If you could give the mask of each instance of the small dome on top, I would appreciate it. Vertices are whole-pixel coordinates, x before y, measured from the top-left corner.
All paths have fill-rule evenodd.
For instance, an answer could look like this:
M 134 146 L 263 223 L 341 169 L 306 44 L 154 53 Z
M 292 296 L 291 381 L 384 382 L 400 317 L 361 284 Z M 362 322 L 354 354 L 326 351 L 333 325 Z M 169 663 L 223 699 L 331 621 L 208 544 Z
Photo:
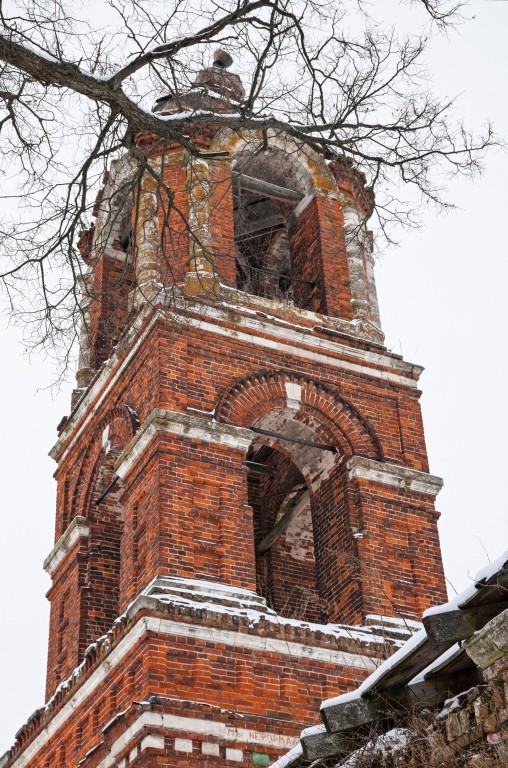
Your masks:
M 217 67 L 225 69 L 230 67 L 233 63 L 233 59 L 229 53 L 223 49 L 218 49 L 214 52 L 213 61 L 213 65 Z
M 222 114 L 230 114 L 238 111 L 239 105 L 245 97 L 245 91 L 240 77 L 236 74 L 227 70 L 234 63 L 231 55 L 223 49 L 217 49 L 213 57 L 213 65 L 198 72 L 195 80 L 188 92 L 180 94 L 169 94 L 157 100 L 152 110 L 155 114 L 177 114 L 181 112 L 206 111 Z

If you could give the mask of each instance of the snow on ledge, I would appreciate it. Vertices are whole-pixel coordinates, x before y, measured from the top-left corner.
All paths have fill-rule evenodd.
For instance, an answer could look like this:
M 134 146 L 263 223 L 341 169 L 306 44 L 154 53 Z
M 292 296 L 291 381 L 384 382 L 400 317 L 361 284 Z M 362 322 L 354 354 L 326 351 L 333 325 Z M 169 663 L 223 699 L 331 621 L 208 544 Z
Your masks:
M 301 744 L 298 744 L 287 753 L 281 757 L 275 762 L 271 764 L 270 768 L 286 768 L 293 762 L 302 756 L 303 750 Z
M 497 558 L 480 569 L 476 574 L 469 585 L 464 590 L 442 605 L 431 607 L 424 612 L 423 618 L 449 612 L 459 608 L 473 598 L 481 587 L 483 582 L 489 581 L 500 571 L 508 565 L 508 548 Z

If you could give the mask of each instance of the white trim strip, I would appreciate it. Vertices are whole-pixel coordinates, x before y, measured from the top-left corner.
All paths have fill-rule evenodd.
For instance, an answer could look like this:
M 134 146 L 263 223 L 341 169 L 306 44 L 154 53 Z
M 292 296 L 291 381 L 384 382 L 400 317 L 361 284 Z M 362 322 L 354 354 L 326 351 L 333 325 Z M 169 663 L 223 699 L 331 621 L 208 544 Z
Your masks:
M 189 304 L 183 308 L 216 322 L 231 322 L 230 318 L 231 312 L 235 312 L 242 317 L 234 324 L 288 340 L 297 340 L 308 345 L 338 353 L 399 372 L 402 376 L 413 373 L 419 375 L 424 369 L 420 366 L 382 352 L 371 351 L 318 335 L 309 327 L 300 325 L 290 319 L 286 319 L 277 315 L 273 315 L 274 322 L 261 320 L 258 315 L 271 316 L 271 306 L 259 306 L 254 309 L 227 301 L 228 296 L 225 301 L 221 302 L 223 306 L 206 306 Z M 370 342 L 359 334 L 356 329 L 358 321 L 345 321 L 297 309 L 297 314 L 310 319 L 317 324 L 330 324 L 330 329 L 363 343 Z M 242 296 L 241 292 L 221 286 L 221 290 L 229 294 L 233 294 L 233 299 Z M 337 322 L 341 323 L 337 329 L 333 327 Z M 254 300 L 259 297 L 248 297 Z M 270 305 L 272 300 L 267 300 Z
M 41 732 L 12 765 L 12 768 L 24 768 L 64 724 L 73 713 L 97 688 L 143 636 L 149 632 L 203 640 L 209 643 L 223 644 L 238 648 L 276 653 L 293 658 L 303 658 L 370 671 L 376 670 L 376 665 L 370 656 L 339 651 L 295 642 L 192 624 L 188 624 L 152 616 L 145 616 L 138 621 L 128 633 L 100 664 L 90 677 L 52 718 Z
M 109 358 L 100 374 L 87 393 L 70 420 L 67 423 L 61 435 L 48 454 L 56 460 L 60 450 L 65 446 L 59 461 L 63 460 L 91 420 L 95 418 L 96 411 L 116 384 L 117 380 L 131 361 L 163 313 L 159 310 L 155 313 L 142 334 L 138 333 L 137 323 L 132 327 L 131 331 L 122 346 L 128 347 L 132 339 L 137 339 L 119 366 L 115 354 Z M 73 436 L 69 439 L 73 428 L 83 415 L 83 421 Z M 105 386 L 107 380 L 114 370 L 118 366 L 108 384 Z M 97 397 L 95 405 L 91 408 L 93 401 Z
M 396 465 L 387 464 L 362 457 L 352 457 L 347 463 L 348 474 L 350 479 L 363 479 L 431 495 L 436 497 L 443 485 L 443 479 L 427 473 Z
M 224 741 L 257 745 L 279 749 L 290 749 L 300 743 L 299 737 L 235 727 L 222 722 L 148 711 L 141 714 L 111 746 L 109 754 L 98 764 L 96 768 L 108 768 L 111 764 L 111 760 L 123 751 L 135 738 L 142 729 L 151 728 L 188 734 L 211 736 Z M 149 733 L 142 740 L 139 751 L 149 748 L 164 749 L 164 740 L 162 736 Z M 177 751 L 192 751 L 183 749 L 184 743 L 179 743 L 174 746 Z M 180 739 L 185 742 L 193 740 L 187 739 Z
M 286 344 L 273 339 L 243 331 L 232 330 L 201 319 L 187 318 L 186 323 L 194 328 L 234 339 L 270 349 L 341 369 L 414 388 L 418 386 L 417 381 L 403 374 L 393 373 L 393 360 L 381 355 L 341 344 L 317 337 L 311 334 L 270 324 L 248 318 L 241 318 L 238 322 L 238 326 L 252 329 L 292 343 Z M 390 370 L 379 369 L 333 357 L 322 353 L 294 346 L 295 343 L 311 346 L 318 349 L 361 359 L 363 363 L 368 362 L 374 365 L 387 366 Z M 178 314 L 168 310 L 168 314 L 173 320 L 178 321 Z M 212 317 L 213 313 L 208 311 L 208 316 Z
M 223 644 L 234 647 L 263 652 L 276 653 L 280 655 L 327 662 L 339 666 L 346 666 L 369 670 L 378 668 L 371 658 L 362 654 L 339 651 L 328 648 L 258 635 L 245 634 L 240 632 L 199 625 L 183 624 L 172 620 L 149 617 L 150 631 L 204 640 L 205 642 Z
M 138 459 L 156 435 L 164 432 L 188 438 L 227 446 L 231 448 L 247 450 L 255 435 L 249 430 L 239 427 L 218 423 L 189 414 L 163 410 L 156 408 L 149 415 L 139 430 L 120 456 L 116 468 L 116 473 L 124 480 Z
M 185 322 L 197 328 L 244 341 L 343 369 L 414 388 L 418 383 L 408 375 L 421 373 L 422 368 L 400 360 L 395 360 L 387 355 L 365 350 L 320 337 L 300 326 L 294 328 L 277 325 L 251 317 L 254 313 L 247 308 L 230 306 L 225 310 L 186 302 L 184 309 L 201 313 L 203 319 L 186 318 Z M 180 316 L 177 312 L 159 309 L 155 313 L 142 334 L 138 334 L 138 325 L 133 327 L 120 348 L 126 348 L 135 339 L 123 361 L 119 364 L 116 356 L 112 356 L 105 364 L 102 371 L 87 393 L 50 453 L 54 459 L 63 448 L 61 459 L 67 454 L 128 365 L 158 320 L 167 315 L 178 322 Z M 238 312 L 238 326 L 290 342 L 292 346 L 244 332 L 233 331 L 228 328 L 220 328 L 217 323 L 228 321 L 232 311 Z M 328 356 L 326 351 L 357 359 L 361 363 L 354 363 Z M 295 343 L 315 347 L 319 352 L 297 348 Z M 361 364 L 367 363 L 390 369 L 381 371 Z M 70 439 L 72 429 L 82 417 L 82 423 Z M 90 408 L 96 397 L 94 408 Z M 212 322 L 205 322 L 205 316 Z
M 65 532 L 56 543 L 54 547 L 43 563 L 44 570 L 51 576 L 73 546 L 81 537 L 88 537 L 90 532 L 89 521 L 84 517 L 78 516 L 73 519 Z

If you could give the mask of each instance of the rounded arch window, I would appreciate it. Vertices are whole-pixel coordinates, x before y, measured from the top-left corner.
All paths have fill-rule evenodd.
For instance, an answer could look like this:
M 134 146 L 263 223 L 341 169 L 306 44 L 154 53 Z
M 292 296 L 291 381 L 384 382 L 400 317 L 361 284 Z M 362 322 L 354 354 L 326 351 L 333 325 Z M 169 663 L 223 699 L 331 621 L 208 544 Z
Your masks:
M 238 289 L 251 294 L 292 304 L 304 308 L 310 307 L 312 294 L 315 284 L 306 278 L 294 257 L 295 245 L 293 235 L 297 218 L 294 212 L 312 187 L 309 171 L 294 156 L 273 145 L 261 150 L 258 146 L 248 145 L 236 155 L 233 168 L 235 237 L 235 254 Z

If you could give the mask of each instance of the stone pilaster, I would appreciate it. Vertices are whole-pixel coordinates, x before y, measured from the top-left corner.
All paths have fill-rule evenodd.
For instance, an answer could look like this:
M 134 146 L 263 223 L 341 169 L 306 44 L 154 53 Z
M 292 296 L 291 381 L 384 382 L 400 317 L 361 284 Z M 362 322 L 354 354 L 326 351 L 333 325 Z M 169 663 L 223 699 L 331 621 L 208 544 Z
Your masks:
M 160 284 L 160 237 L 158 215 L 157 181 L 156 174 L 145 172 L 141 182 L 136 220 L 135 255 L 136 291 L 134 302 L 138 306 L 146 303 L 153 292 L 154 285 Z
M 87 388 L 94 374 L 94 371 L 91 366 L 90 331 L 90 313 L 92 297 L 91 294 L 91 286 L 93 279 L 93 273 L 89 270 L 86 274 L 82 275 L 78 278 L 78 282 L 80 291 L 80 303 L 81 323 L 79 337 L 79 350 L 78 369 L 76 373 L 76 379 L 78 388 Z
M 186 276 L 185 287 L 186 293 L 190 295 L 197 295 L 202 294 L 213 295 L 217 293 L 219 285 L 218 277 L 215 272 L 214 258 L 212 248 L 211 218 L 210 201 L 212 189 L 212 173 L 210 163 L 203 159 L 188 156 L 186 166 L 187 179 L 186 183 L 189 205 L 189 243 L 190 251 L 189 270 Z

